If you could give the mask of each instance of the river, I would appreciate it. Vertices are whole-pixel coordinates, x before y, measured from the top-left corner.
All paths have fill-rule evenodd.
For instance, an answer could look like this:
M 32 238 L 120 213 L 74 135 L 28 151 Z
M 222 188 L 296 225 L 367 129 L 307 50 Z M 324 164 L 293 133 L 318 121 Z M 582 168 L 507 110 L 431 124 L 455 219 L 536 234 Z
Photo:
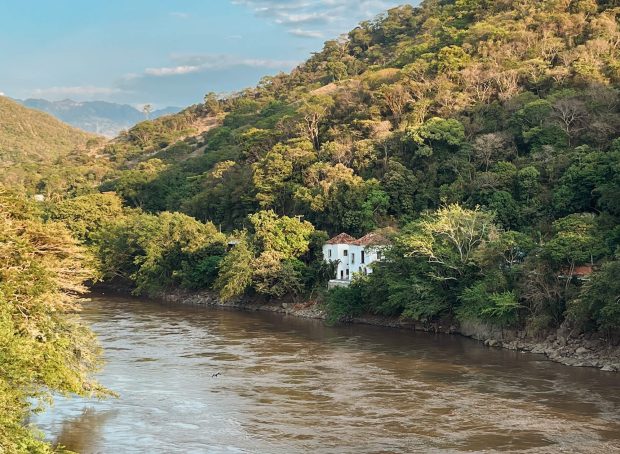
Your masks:
M 545 360 L 542 356 L 483 347 L 480 343 L 459 336 L 437 335 L 366 326 L 327 327 L 322 322 L 266 313 L 254 313 L 171 305 L 138 299 L 98 296 L 85 306 L 83 319 L 92 326 L 105 350 L 106 364 L 99 381 L 120 394 L 119 399 L 98 400 L 59 398 L 52 408 L 32 419 L 50 440 L 80 453 L 385 453 L 440 452 L 620 452 L 620 375 L 593 369 L 567 367 Z

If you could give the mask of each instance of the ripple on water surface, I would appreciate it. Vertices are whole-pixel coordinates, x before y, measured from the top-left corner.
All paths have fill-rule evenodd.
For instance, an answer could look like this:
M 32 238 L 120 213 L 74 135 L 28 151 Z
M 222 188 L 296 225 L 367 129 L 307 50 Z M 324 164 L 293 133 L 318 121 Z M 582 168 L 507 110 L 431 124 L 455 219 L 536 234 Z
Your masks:
M 59 398 L 55 406 L 32 420 L 50 439 L 80 453 L 121 452 L 261 453 L 462 452 L 620 452 L 620 399 L 618 375 L 591 369 L 570 368 L 542 360 L 540 356 L 490 349 L 464 338 L 360 326 L 326 327 L 321 322 L 261 313 L 242 313 L 223 310 L 164 305 L 135 299 L 95 297 L 81 315 L 99 335 L 108 362 L 99 379 L 121 397 L 104 401 Z

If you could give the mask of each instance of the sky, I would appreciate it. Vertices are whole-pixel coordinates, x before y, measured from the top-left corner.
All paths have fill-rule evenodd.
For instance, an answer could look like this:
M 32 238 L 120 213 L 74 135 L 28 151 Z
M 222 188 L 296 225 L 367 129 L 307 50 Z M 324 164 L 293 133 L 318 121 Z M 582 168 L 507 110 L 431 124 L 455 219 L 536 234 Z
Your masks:
M 406 2 L 389 0 L 0 0 L 0 93 L 17 99 L 40 98 L 51 100 L 71 99 L 79 101 L 101 100 L 138 105 L 149 103 L 156 107 L 173 106 L 181 107 L 200 102 L 206 92 L 228 93 L 255 85 L 264 76 L 290 70 L 321 48 L 324 42 L 350 30 L 360 21 L 372 18 L 390 8 Z

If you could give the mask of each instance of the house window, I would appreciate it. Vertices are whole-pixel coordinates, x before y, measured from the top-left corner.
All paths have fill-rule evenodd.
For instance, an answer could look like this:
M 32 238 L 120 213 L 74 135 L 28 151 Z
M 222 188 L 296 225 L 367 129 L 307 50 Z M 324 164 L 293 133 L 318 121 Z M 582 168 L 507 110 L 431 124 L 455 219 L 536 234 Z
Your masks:
M 382 256 L 382 255 L 381 251 L 377 251 L 376 256 L 377 254 L 377 260 L 381 260 Z
M 350 276 L 349 269 L 346 269 L 346 276 L 348 280 L 349 278 L 349 274 Z
M 361 264 L 364 264 L 365 262 L 365 251 L 361 251 Z
M 354 264 L 355 262 L 355 255 L 353 252 L 351 255 L 351 264 Z
M 340 278 L 343 279 L 344 279 L 344 271 L 341 270 L 340 273 Z
M 343 256 L 347 257 L 348 255 L 348 250 L 343 250 Z
M 328 249 L 328 257 L 331 258 L 332 256 L 332 250 L 330 249 Z

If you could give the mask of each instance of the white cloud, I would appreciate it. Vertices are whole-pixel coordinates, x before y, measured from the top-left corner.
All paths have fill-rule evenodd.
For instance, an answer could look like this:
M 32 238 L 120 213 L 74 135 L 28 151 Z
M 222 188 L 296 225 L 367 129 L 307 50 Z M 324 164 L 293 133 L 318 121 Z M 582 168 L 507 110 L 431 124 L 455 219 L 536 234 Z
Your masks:
M 329 22 L 330 20 L 329 16 L 324 13 L 315 13 L 317 12 L 299 14 L 280 11 L 275 19 L 275 23 L 289 25 L 293 24 L 322 23 Z
M 187 74 L 200 71 L 200 66 L 183 65 L 183 66 L 168 67 L 152 68 L 148 68 L 144 71 L 146 75 L 157 76 L 169 76 Z M 131 74 L 132 78 L 135 78 L 135 75 Z
M 362 20 L 370 19 L 390 8 L 402 4 L 403 0 L 231 0 L 233 4 L 241 5 L 250 9 L 258 16 L 268 18 L 276 24 L 294 26 L 286 30 L 292 35 L 307 38 L 321 38 L 325 36 L 336 36 L 348 30 Z M 312 24 L 313 30 L 302 28 L 298 26 Z
M 172 59 L 180 64 L 175 66 L 152 68 L 147 68 L 144 72 L 144 76 L 164 77 L 188 74 L 217 69 L 224 69 L 241 66 L 256 68 L 277 69 L 289 69 L 297 65 L 299 61 L 287 60 L 263 59 L 241 58 L 228 55 L 191 55 L 185 56 L 173 55 Z M 124 79 L 134 79 L 141 76 L 134 74 L 127 74 Z
M 6 96 L 4 92 L 0 92 L 0 96 Z
M 127 73 L 121 77 L 121 80 L 129 80 L 136 79 L 142 77 L 141 74 L 135 73 Z
M 258 68 L 262 68 L 275 69 L 285 67 L 293 67 L 300 63 L 294 60 L 285 60 L 263 59 L 241 59 L 238 64 L 244 66 L 254 67 Z
M 182 12 L 172 12 L 171 11 L 170 16 L 180 19 L 186 19 L 190 18 L 190 14 Z
M 322 38 L 324 35 L 319 31 L 310 30 L 306 30 L 298 28 L 293 28 L 295 29 L 289 29 L 288 32 L 293 35 L 298 37 L 307 38 Z
M 61 96 L 79 96 L 83 97 L 94 96 L 107 96 L 120 93 L 123 91 L 119 88 L 107 87 L 85 86 L 58 86 L 54 87 L 33 89 L 33 95 L 40 96 L 50 96 L 54 97 Z

